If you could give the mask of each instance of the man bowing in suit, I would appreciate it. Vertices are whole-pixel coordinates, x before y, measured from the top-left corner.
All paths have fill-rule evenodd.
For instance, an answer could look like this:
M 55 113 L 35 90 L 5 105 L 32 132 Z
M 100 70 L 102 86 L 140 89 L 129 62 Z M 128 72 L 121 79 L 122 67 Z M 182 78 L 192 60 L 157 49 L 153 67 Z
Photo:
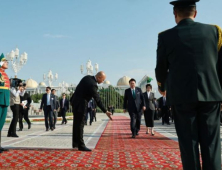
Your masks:
M 105 73 L 101 71 L 96 74 L 96 76 L 87 76 L 83 77 L 79 84 L 77 86 L 75 92 L 71 98 L 70 101 L 72 104 L 73 112 L 74 116 L 73 123 L 73 141 L 72 146 L 73 148 L 78 147 L 78 150 L 83 151 L 92 151 L 86 147 L 83 138 L 83 131 L 87 107 L 88 107 L 88 102 L 93 98 L 99 108 L 112 120 L 111 115 L 103 105 L 97 91 L 98 89 L 97 83 L 99 84 L 103 82 L 104 81 L 106 77 Z
M 136 80 L 131 78 L 129 82 L 130 88 L 126 89 L 125 92 L 124 99 L 124 103 L 123 107 L 124 109 L 124 113 L 128 110 L 131 120 L 130 125 L 131 126 L 132 138 L 135 138 L 136 134 L 137 136 L 140 129 L 141 119 L 142 110 L 146 110 L 145 103 L 142 91 L 140 88 L 136 87 Z

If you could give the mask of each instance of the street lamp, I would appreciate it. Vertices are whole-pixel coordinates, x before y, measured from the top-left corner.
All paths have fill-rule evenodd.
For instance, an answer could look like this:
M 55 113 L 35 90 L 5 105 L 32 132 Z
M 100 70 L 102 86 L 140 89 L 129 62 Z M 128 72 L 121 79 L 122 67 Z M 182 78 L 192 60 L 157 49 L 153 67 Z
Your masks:
M 12 69 L 15 74 L 15 78 L 16 78 L 18 73 L 25 64 L 27 63 L 28 55 L 26 52 L 22 53 L 19 57 L 19 50 L 17 47 L 14 52 L 13 49 L 11 52 L 6 54 L 6 59 L 11 63 Z
M 52 86 L 52 82 L 55 81 L 57 81 L 58 77 L 58 76 L 57 72 L 54 77 L 53 74 L 51 70 L 50 70 L 47 75 L 46 77 L 46 74 L 43 74 L 43 79 L 44 81 L 48 81 L 49 86 L 51 87 Z
M 70 84 L 64 82 L 64 81 L 61 83 L 59 83 L 59 86 L 62 93 L 66 93 L 68 89 L 69 85 Z
M 86 64 L 86 73 L 82 73 L 84 72 L 84 65 L 81 65 L 80 68 L 81 74 L 88 75 L 93 75 L 93 66 L 91 62 L 91 60 L 88 60 Z M 100 66 L 96 63 L 94 67 L 97 74 L 99 67 Z

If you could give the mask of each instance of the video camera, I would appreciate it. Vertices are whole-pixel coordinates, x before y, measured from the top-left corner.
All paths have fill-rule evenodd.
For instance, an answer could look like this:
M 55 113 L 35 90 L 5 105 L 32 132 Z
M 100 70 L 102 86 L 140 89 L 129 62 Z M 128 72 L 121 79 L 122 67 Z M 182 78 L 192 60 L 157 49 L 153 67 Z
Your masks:
M 21 79 L 15 78 L 11 78 L 10 81 L 10 86 L 14 88 L 16 88 L 21 85 L 22 86 L 26 86 L 25 82 L 26 81 Z

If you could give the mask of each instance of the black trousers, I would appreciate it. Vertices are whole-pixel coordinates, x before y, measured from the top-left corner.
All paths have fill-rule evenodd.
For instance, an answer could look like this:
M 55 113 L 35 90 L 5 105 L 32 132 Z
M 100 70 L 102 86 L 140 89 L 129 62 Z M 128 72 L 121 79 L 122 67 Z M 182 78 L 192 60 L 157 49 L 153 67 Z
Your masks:
M 93 112 L 95 112 L 91 110 L 93 109 L 88 108 L 86 112 L 85 121 L 86 124 L 89 116 L 90 116 L 90 124 L 92 124 L 93 120 L 93 115 L 94 117 Z
M 28 109 L 23 109 L 22 105 L 21 107 L 20 105 L 19 118 L 19 128 L 22 129 L 23 129 L 23 116 L 28 125 L 32 124 L 31 123 L 28 116 Z
M 83 138 L 84 129 L 85 119 L 86 113 L 85 115 L 86 109 L 85 107 L 85 111 L 81 112 L 80 112 L 77 110 L 73 109 L 74 118 L 73 121 L 73 131 L 72 142 L 72 146 L 73 148 L 78 147 L 78 148 L 85 147 L 85 144 Z
M 65 123 L 67 123 L 66 114 L 66 110 L 63 108 L 62 107 L 61 114 L 61 115 L 63 119 L 62 120 L 62 124 Z
M 161 109 L 162 119 L 162 124 L 166 123 L 169 124 L 169 119 L 170 113 L 167 106 L 163 106 Z
M 55 128 L 55 124 L 56 126 L 58 113 L 57 111 L 55 112 L 53 112 L 53 119 L 54 119 L 53 124 L 54 130 Z
M 95 120 L 96 122 L 96 111 L 94 109 L 93 113 L 93 117 Z
M 50 128 L 53 128 L 54 124 L 53 121 L 54 123 L 53 118 L 53 112 L 51 108 L 51 106 L 46 106 L 48 107 L 44 108 L 44 113 L 45 121 L 45 125 L 46 129 L 48 129 L 50 125 Z
M 16 128 L 19 116 L 19 111 L 20 105 L 18 104 L 14 104 L 14 105 L 10 107 L 12 111 L 13 115 L 13 117 L 11 123 L 9 127 L 8 134 L 14 134 L 12 135 L 16 134 Z
M 152 109 L 148 108 L 144 111 L 144 115 L 146 127 L 154 127 L 154 118 L 155 110 L 150 110 Z
M 129 113 L 131 121 L 130 120 L 130 124 L 132 135 L 136 135 L 136 133 L 138 133 L 140 129 L 141 119 L 141 112 L 137 113 L 139 112 L 135 113 Z
M 221 170 L 221 152 L 220 129 L 220 102 L 198 102 L 197 103 L 174 105 L 173 108 L 174 118 L 176 130 L 178 136 L 182 162 L 184 170 L 200 170 L 201 168 L 199 155 L 200 153 L 198 146 L 200 145 L 202 161 L 202 170 Z

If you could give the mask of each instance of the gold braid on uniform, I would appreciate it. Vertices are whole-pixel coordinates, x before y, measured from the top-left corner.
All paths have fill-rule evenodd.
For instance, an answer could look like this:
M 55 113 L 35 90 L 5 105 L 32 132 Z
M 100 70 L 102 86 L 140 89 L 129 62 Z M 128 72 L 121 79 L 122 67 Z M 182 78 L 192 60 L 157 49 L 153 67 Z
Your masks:
M 219 26 L 215 25 L 218 30 L 219 39 L 218 42 L 218 51 L 221 49 L 222 45 L 222 30 Z

